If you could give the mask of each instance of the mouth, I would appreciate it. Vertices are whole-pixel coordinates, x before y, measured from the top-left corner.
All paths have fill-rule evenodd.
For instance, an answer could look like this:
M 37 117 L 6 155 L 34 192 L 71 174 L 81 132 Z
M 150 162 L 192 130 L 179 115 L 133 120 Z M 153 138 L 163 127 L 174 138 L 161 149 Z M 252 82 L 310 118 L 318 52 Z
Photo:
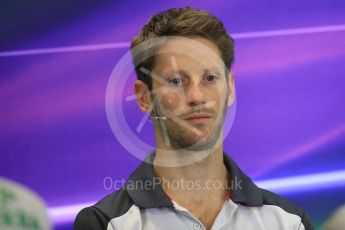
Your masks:
M 211 116 L 205 115 L 194 115 L 196 116 L 192 116 L 185 119 L 188 123 L 193 124 L 202 124 L 207 123 L 210 119 L 211 121 Z

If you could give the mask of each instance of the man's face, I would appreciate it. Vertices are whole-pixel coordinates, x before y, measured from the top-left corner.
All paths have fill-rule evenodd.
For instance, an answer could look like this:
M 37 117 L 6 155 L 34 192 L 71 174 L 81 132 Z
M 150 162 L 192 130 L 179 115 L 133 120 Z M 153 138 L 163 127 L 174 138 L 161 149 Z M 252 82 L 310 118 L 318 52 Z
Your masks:
M 156 130 L 160 130 L 160 134 L 164 137 L 166 145 L 170 145 L 174 149 L 204 150 L 214 145 L 220 135 L 227 109 L 229 95 L 233 92 L 232 85 L 233 83 L 232 78 L 227 80 L 230 75 L 225 76 L 225 67 L 220 57 L 220 52 L 217 46 L 210 40 L 200 37 L 193 37 L 193 43 L 183 38 L 176 38 L 169 40 L 160 48 L 157 56 L 155 56 L 155 63 L 151 75 L 153 79 L 152 91 L 151 93 L 153 101 L 153 116 L 166 116 L 167 120 L 159 120 L 155 121 Z

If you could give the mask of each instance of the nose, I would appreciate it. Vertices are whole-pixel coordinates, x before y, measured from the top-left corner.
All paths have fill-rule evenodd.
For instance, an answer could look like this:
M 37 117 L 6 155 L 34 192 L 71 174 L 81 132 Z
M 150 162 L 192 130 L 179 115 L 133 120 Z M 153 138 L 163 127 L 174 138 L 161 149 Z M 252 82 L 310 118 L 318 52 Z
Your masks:
M 194 81 L 190 86 L 187 93 L 186 98 L 187 96 L 187 104 L 191 106 L 193 106 L 200 105 L 205 103 L 205 99 L 204 94 L 201 89 L 200 86 L 199 81 Z

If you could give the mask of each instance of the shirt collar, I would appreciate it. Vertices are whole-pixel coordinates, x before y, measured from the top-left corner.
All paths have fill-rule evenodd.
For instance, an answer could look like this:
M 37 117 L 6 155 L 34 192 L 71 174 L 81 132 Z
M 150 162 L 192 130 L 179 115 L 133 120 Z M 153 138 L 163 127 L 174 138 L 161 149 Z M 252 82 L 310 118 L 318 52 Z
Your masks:
M 139 167 L 130 175 L 127 182 L 124 187 L 133 201 L 135 205 L 144 208 L 173 207 L 173 203 L 165 193 L 159 182 L 158 178 L 154 172 L 152 163 L 155 156 L 155 150 L 147 156 L 145 161 L 141 163 Z M 224 163 L 231 177 L 231 196 L 231 200 L 235 203 L 239 203 L 246 206 L 263 206 L 263 198 L 261 190 L 256 186 L 248 176 L 244 174 L 234 161 L 224 152 L 223 153 Z
M 234 160 L 229 157 L 225 152 L 223 155 L 224 163 L 228 170 L 231 180 L 232 189 L 231 190 L 231 200 L 235 203 L 239 203 L 246 206 L 251 206 L 255 207 L 263 205 L 263 196 L 261 191 L 246 174 L 245 175 L 242 171 L 234 161 Z M 238 183 L 236 186 L 236 181 Z

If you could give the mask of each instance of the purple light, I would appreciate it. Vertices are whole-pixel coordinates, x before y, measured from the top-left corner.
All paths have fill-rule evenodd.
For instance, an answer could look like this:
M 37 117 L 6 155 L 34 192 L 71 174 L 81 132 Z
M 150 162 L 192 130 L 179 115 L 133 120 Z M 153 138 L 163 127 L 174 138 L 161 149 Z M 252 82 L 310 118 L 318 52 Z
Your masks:
M 29 55 L 43 54 L 52 53 L 73 52 L 84 51 L 101 50 L 106 49 L 110 49 L 125 48 L 130 46 L 130 42 L 119 42 L 117 43 L 97 44 L 90 45 L 72 46 L 60 47 L 46 48 L 38 49 L 22 50 L 14 51 L 0 52 L 0 57 L 18 56 Z
M 319 173 L 280 178 L 257 181 L 256 180 L 256 184 L 260 187 L 280 193 L 286 193 L 299 192 L 311 190 L 317 190 L 325 188 L 329 188 L 345 184 L 345 170 L 341 170 L 337 171 L 323 173 Z M 77 214 L 82 208 L 90 206 L 97 202 L 89 202 L 87 203 L 73 204 L 71 205 L 55 207 L 49 207 L 49 214 L 51 219 L 55 225 L 60 225 L 58 224 L 73 222 Z
M 307 175 L 302 175 L 282 178 L 272 179 L 257 181 L 256 184 L 260 187 L 280 193 L 288 193 L 305 191 L 312 190 L 319 190 L 325 188 L 340 186 L 345 184 L 345 170 L 339 170 L 341 171 L 336 171 L 324 173 L 319 173 Z
M 337 138 L 341 137 L 345 132 L 345 123 L 344 123 L 329 131 L 321 135 L 309 142 L 305 143 L 304 143 L 285 153 L 280 154 L 278 159 L 277 158 L 264 168 L 256 173 L 255 173 L 254 177 L 256 177 L 262 175 L 275 168 L 294 159 L 312 152 L 312 151 L 321 147 Z
M 12 51 L 0 52 L 0 57 L 20 56 L 27 55 L 31 55 L 52 53 L 71 52 L 86 51 L 97 50 L 110 49 L 125 48 L 130 46 L 130 42 L 116 42 L 118 43 L 97 44 L 89 45 L 73 46 L 59 47 L 36 49 L 24 50 Z M 242 39 L 262 37 L 269 37 L 291 35 L 306 34 L 315 33 L 330 32 L 337 31 L 341 31 L 345 30 L 345 25 L 340 24 L 340 25 L 319 26 L 315 27 L 307 27 L 287 29 L 277 30 L 259 31 L 240 33 L 235 33 L 231 36 L 236 39 Z
M 56 225 L 72 222 L 75 218 L 78 212 L 84 208 L 90 206 L 94 205 L 97 202 L 89 202 L 85 203 L 82 203 L 69 205 L 63 206 L 54 207 L 50 207 L 48 211 L 49 213 L 50 218 L 53 222 Z
M 345 30 L 345 25 L 331 25 L 327 26 L 310 27 L 294 28 L 290 29 L 274 30 L 262 31 L 254 32 L 250 32 L 233 34 L 233 37 L 237 39 L 253 38 L 262 37 L 269 37 L 278 36 L 293 35 L 304 34 L 317 33 L 328 32 L 341 31 Z

